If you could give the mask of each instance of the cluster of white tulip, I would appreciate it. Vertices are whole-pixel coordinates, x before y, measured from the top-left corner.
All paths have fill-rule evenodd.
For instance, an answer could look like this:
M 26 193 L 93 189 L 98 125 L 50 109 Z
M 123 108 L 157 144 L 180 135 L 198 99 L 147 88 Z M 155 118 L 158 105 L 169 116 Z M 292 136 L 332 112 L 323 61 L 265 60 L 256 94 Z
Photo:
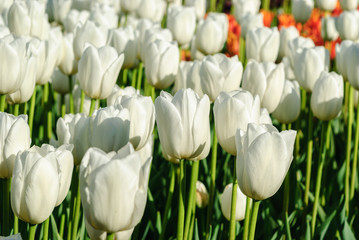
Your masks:
M 109 0 L 105 1 L 75 0 L 15 0 L 0 4 L 0 129 L 0 178 L 11 179 L 10 197 L 6 196 L 4 202 L 11 200 L 11 208 L 18 218 L 31 224 L 38 224 L 48 220 L 54 210 L 66 197 L 72 184 L 71 196 L 74 200 L 75 217 L 68 236 L 76 239 L 79 209 L 82 205 L 87 233 L 95 240 L 113 236 L 117 239 L 129 239 L 145 211 L 155 134 L 157 130 L 163 157 L 173 164 L 173 177 L 178 168 L 179 201 L 177 239 L 187 238 L 196 200 L 199 207 L 208 206 L 208 219 L 211 219 L 215 190 L 217 141 L 223 150 L 234 157 L 233 182 L 227 184 L 219 200 L 223 214 L 230 222 L 230 239 L 234 237 L 234 221 L 256 219 L 259 201 L 272 197 L 280 188 L 292 163 L 296 131 L 288 129 L 280 132 L 272 123 L 272 119 L 286 126 L 296 121 L 300 115 L 303 92 L 310 96 L 309 122 L 314 117 L 328 122 L 341 114 L 344 96 L 344 81 L 348 81 L 353 88 L 359 91 L 359 37 L 357 0 L 339 1 L 345 11 L 336 19 L 328 17 L 322 19 L 322 36 L 326 40 L 344 39 L 336 48 L 336 66 L 339 74 L 330 71 L 329 51 L 322 46 L 316 46 L 311 39 L 301 37 L 296 27 L 270 28 L 263 26 L 263 16 L 259 11 L 261 0 L 233 0 L 235 17 L 241 25 L 240 56 L 229 57 L 222 53 L 227 39 L 229 22 L 226 14 L 210 12 L 205 18 L 206 0 L 186 0 L 183 6 L 180 1 L 146 0 Z M 44 88 L 42 96 L 47 115 L 47 144 L 31 147 L 36 93 L 40 88 Z M 292 4 L 294 19 L 304 24 L 312 14 L 314 0 L 293 0 Z M 204 185 L 197 181 L 200 161 L 206 158 L 212 152 L 210 194 Z M 56 121 L 56 141 L 52 134 L 51 89 L 57 94 L 61 116 Z M 186 164 L 191 164 L 192 172 L 186 215 L 184 211 L 185 175 Z M 337 1 L 316 1 L 320 9 L 332 12 Z M 29 116 L 18 114 L 18 104 L 27 103 L 31 98 Z M 181 49 L 190 49 L 192 61 L 181 61 Z M 4 112 L 5 104 L 17 106 L 13 116 Z M 145 93 L 141 95 L 142 76 L 143 72 Z M 167 223 L 168 208 L 162 222 Z M 155 90 L 163 90 L 156 99 Z M 31 227 L 30 239 L 36 236 Z M 131 86 L 124 88 L 131 77 Z M 165 226 L 160 235 L 164 239 Z M 249 208 L 254 209 L 249 217 Z M 315 227 L 315 215 L 312 222 Z

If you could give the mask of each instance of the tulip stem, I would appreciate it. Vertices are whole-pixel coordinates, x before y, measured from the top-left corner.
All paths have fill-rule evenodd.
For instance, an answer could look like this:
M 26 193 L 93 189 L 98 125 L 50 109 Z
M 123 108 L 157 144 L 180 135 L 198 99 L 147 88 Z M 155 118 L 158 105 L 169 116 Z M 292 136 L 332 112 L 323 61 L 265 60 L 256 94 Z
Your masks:
M 347 133 L 347 143 L 346 150 L 345 171 L 345 212 L 347 217 L 349 214 L 349 203 L 350 195 L 349 197 L 350 192 L 349 187 L 350 175 L 349 177 L 350 170 L 350 166 L 351 146 L 352 134 L 353 114 L 353 87 L 349 86 L 348 107 L 348 123 L 347 128 L 348 126 Z
M 309 110 L 308 127 L 308 131 L 307 150 L 307 157 L 306 172 L 305 189 L 304 202 L 307 207 L 308 205 L 309 198 L 309 194 L 311 175 L 312 158 L 313 140 L 313 113 L 310 108 Z
M 77 193 L 75 203 L 75 207 L 74 216 L 72 232 L 72 239 L 77 239 L 77 235 L 79 219 L 80 215 L 81 202 L 80 193 L 80 186 L 79 181 L 77 178 L 76 183 L 76 188 L 75 188 Z M 78 171 L 76 171 L 76 176 L 74 177 L 78 178 L 79 177 Z
M 168 220 L 168 213 L 171 207 L 172 199 L 174 191 L 175 185 L 175 177 L 176 173 L 175 168 L 176 168 L 172 163 L 171 172 L 171 177 L 169 189 L 168 195 L 167 197 L 165 209 L 163 217 L 161 234 L 159 239 L 162 240 L 164 239 L 165 233 L 166 228 Z
M 72 77 L 73 76 L 69 75 L 69 99 L 70 113 L 72 113 L 73 115 L 74 111 L 74 106 L 73 95 L 72 91 L 73 91 L 72 81 Z
M 210 12 L 215 12 L 216 10 L 216 0 L 210 0 L 210 10 L 209 8 Z
M 241 62 L 243 66 L 244 69 L 245 65 L 245 41 L 243 37 L 240 37 L 239 42 L 239 52 L 240 50 L 239 57 Z
M 80 107 L 79 112 L 82 113 L 83 113 L 83 110 L 85 98 L 85 94 L 83 90 L 81 90 L 81 94 Z
M 30 134 L 30 138 L 32 135 L 33 124 L 34 114 L 36 98 L 36 86 L 35 88 L 30 101 L 29 116 L 29 122 Z
M 90 107 L 89 116 L 92 116 L 93 113 L 95 108 L 96 103 L 96 99 L 91 99 L 91 103 Z
M 261 201 L 255 200 L 254 199 L 253 204 L 251 217 L 251 221 L 249 235 L 249 240 L 253 240 L 255 235 L 256 224 L 257 220 L 258 213 L 260 202 Z
M 65 99 L 65 95 L 63 94 L 61 94 L 61 116 L 63 119 L 66 113 L 66 108 Z
M 190 186 L 189 194 L 188 198 L 188 202 L 187 206 L 185 224 L 184 239 L 188 239 L 189 230 L 192 217 L 195 213 L 193 210 L 193 206 L 195 205 L 195 200 L 196 200 L 195 196 L 196 188 L 196 184 L 198 177 L 199 165 L 199 161 L 194 161 L 192 165 L 191 179 Z
M 18 116 L 19 114 L 19 104 L 14 104 L 14 109 L 13 114 L 14 116 Z
M 323 169 L 326 156 L 326 151 L 329 149 L 330 145 L 330 134 L 331 130 L 330 125 L 330 121 L 324 121 L 322 125 L 321 141 L 320 146 L 320 156 L 318 168 L 317 173 L 316 183 L 315 194 L 313 210 L 312 217 L 312 221 L 311 228 L 312 238 L 315 238 L 314 237 L 316 222 L 317 213 L 318 209 L 319 199 L 321 184 Z
M 29 233 L 29 240 L 34 240 L 35 238 L 36 231 L 37 225 L 38 224 L 30 224 Z
M 215 130 L 213 129 L 212 149 L 211 164 L 210 183 L 209 200 L 207 216 L 207 221 L 206 228 L 207 237 L 208 239 L 209 230 L 212 220 L 213 209 L 214 201 L 215 187 L 216 171 L 217 151 L 218 144 Z
M 43 226 L 43 240 L 47 240 L 48 238 L 49 223 L 49 219 L 51 218 L 48 218 L 44 221 Z
M 143 62 L 141 61 L 138 68 L 137 83 L 136 89 L 140 90 L 141 88 L 142 81 L 143 67 Z
M 185 213 L 184 208 L 185 186 L 185 161 L 186 160 L 182 159 L 180 161 L 180 173 L 178 181 L 179 183 L 179 193 L 178 210 L 178 214 L 177 233 L 177 240 L 181 240 L 183 239 L 184 221 L 184 217 Z
M 128 85 L 127 84 L 128 70 L 129 69 L 123 69 L 123 70 L 122 74 L 123 72 L 122 78 L 123 76 L 122 81 L 123 86 L 124 86 Z
M 241 239 L 248 239 L 249 227 L 250 220 L 251 216 L 250 217 L 251 209 L 251 203 L 252 199 L 248 197 L 246 197 L 246 203 L 245 218 L 243 234 L 243 238 Z
M 13 230 L 14 234 L 14 235 L 18 233 L 19 231 L 19 223 L 18 218 L 14 213 L 14 228 L 13 226 L 14 232 Z
M 231 206 L 230 223 L 230 227 L 229 238 L 230 240 L 234 240 L 236 236 L 235 237 L 236 230 L 235 232 L 236 228 L 235 222 L 236 220 L 236 211 L 237 193 L 237 189 L 238 185 L 236 177 L 236 159 L 234 156 L 233 160 L 234 159 L 233 177 L 232 196 L 231 202 Z
M 1 95 L 0 98 L 0 112 L 4 112 L 5 108 L 5 104 L 7 103 L 5 103 L 6 97 L 6 95 Z
M 352 167 L 351 179 L 350 194 L 350 199 L 353 199 L 355 190 L 355 186 L 357 169 L 358 148 L 359 142 L 359 108 L 357 109 L 356 118 L 356 127 L 355 136 L 354 149 L 354 153 Z M 359 97 L 358 100 L 358 105 L 356 106 L 359 106 Z
M 115 238 L 114 239 L 115 235 L 114 233 L 107 233 L 107 238 L 105 239 L 110 240 L 114 240 Z
M 263 0 L 262 3 L 263 9 L 265 10 L 269 10 L 270 8 L 270 1 L 268 0 Z
M 132 73 L 131 86 L 134 88 L 136 88 L 136 82 L 138 69 L 136 68 L 137 69 L 133 69 Z

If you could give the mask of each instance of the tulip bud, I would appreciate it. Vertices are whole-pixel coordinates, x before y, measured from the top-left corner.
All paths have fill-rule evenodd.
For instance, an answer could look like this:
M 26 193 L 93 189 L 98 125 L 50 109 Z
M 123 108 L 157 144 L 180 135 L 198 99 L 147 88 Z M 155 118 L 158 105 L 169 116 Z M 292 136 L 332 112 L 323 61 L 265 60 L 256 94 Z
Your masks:
M 289 49 L 288 42 L 292 40 L 299 36 L 299 32 L 298 31 L 294 26 L 289 26 L 291 27 L 282 27 L 280 30 L 280 41 L 279 54 L 279 58 L 281 59 L 284 57 L 289 55 Z
M 153 130 L 155 121 L 155 111 L 153 102 L 151 97 L 145 97 L 141 95 L 136 95 L 132 96 L 123 96 L 122 98 L 118 98 L 116 102 L 117 108 L 122 107 L 128 109 L 129 113 L 130 124 L 129 129 L 129 140 L 133 146 L 135 150 L 140 150 L 149 140 L 152 135 Z
M 299 37 L 293 39 L 288 42 L 288 47 L 289 51 L 287 56 L 289 57 L 291 67 L 294 68 L 294 56 L 296 55 L 296 51 L 300 48 L 310 48 L 315 46 L 315 45 L 312 39 L 299 36 Z
M 343 76 L 344 80 L 348 80 L 348 76 L 347 69 L 349 65 L 348 62 L 349 57 L 349 52 L 353 43 L 353 42 L 349 40 L 345 40 L 335 46 L 336 54 L 335 61 L 336 59 L 336 66 L 338 73 L 339 73 Z
M 255 200 L 262 200 L 273 196 L 279 189 L 287 173 L 293 158 L 293 151 L 296 135 L 296 131 L 291 130 L 279 132 L 274 126 L 265 124 L 266 125 L 258 125 L 254 123 L 249 123 L 246 133 L 239 129 L 236 134 L 237 158 L 236 171 L 238 184 L 242 192 L 247 196 Z
M 337 2 L 337 0 L 317 0 L 316 3 L 321 10 L 328 11 L 330 12 L 334 10 L 336 6 Z
M 238 20 L 247 15 L 253 15 L 258 13 L 260 8 L 261 1 L 257 0 L 232 0 L 232 2 L 234 6 L 235 16 L 238 22 Z M 243 23 L 241 22 L 240 22 L 241 24 Z
M 136 30 L 131 27 L 127 27 L 125 28 L 120 28 L 111 30 L 111 35 L 110 45 L 114 47 L 117 50 L 118 54 L 124 53 L 124 62 L 122 68 L 133 68 L 137 66 L 139 61 L 138 61 L 137 57 L 138 37 Z
M 226 151 L 232 155 L 236 155 L 237 151 L 236 150 L 235 138 L 236 130 L 239 128 L 246 131 L 248 123 L 252 122 L 259 123 L 260 111 L 260 100 L 258 96 L 253 97 L 251 93 L 247 91 L 243 90 L 236 90 L 228 93 L 226 92 L 221 92 L 217 98 L 214 104 L 213 110 L 215 122 L 215 128 L 218 141 L 222 148 Z
M 231 214 L 231 210 L 232 194 L 233 184 L 231 183 L 226 186 L 221 196 L 220 197 L 220 201 L 221 209 L 222 213 L 229 222 L 230 220 Z M 236 221 L 240 221 L 244 219 L 245 218 L 246 206 L 246 197 L 241 191 L 239 187 L 237 185 L 237 189 L 236 208 L 235 219 Z
M 279 104 L 284 85 L 285 78 L 284 77 L 284 65 L 281 63 L 277 65 L 271 62 L 258 63 L 255 61 L 250 61 L 247 65 L 243 75 L 243 79 L 242 88 L 252 93 L 252 95 L 258 95 L 261 101 L 261 106 L 267 108 L 269 113 L 273 112 Z
M 340 4 L 340 7 L 344 10 L 350 10 L 348 11 L 356 9 L 358 6 L 358 0 L 339 0 Z
M 78 67 L 78 61 L 75 57 L 74 51 L 73 47 L 74 35 L 73 33 L 68 33 L 63 36 L 62 43 L 62 51 L 63 51 L 62 55 L 62 59 L 61 59 L 59 64 L 59 68 L 64 74 L 68 75 L 72 75 L 76 73 L 77 73 Z
M 208 95 L 212 103 L 222 91 L 229 92 L 238 89 L 240 85 L 242 79 L 243 67 L 237 56 L 228 57 L 223 54 L 217 54 L 213 56 L 209 55 L 204 58 L 200 68 L 201 84 L 203 92 Z
M 204 0 L 185 0 L 185 5 L 187 6 L 191 6 L 195 8 L 196 19 L 198 20 L 203 19 L 204 15 L 205 17 L 206 9 L 206 1 Z
M 78 67 L 78 77 L 80 85 L 85 94 L 90 97 L 96 99 L 103 99 L 107 98 L 110 94 L 115 84 L 122 65 L 124 60 L 124 54 L 119 55 L 113 47 L 107 46 L 102 47 L 97 49 L 96 47 L 90 45 L 85 51 L 79 62 Z
M 172 92 L 175 93 L 179 90 L 183 88 L 191 88 L 187 86 L 188 73 L 191 68 L 193 64 L 193 62 L 189 61 L 181 61 L 179 64 L 179 68 L 177 73 L 174 85 L 172 89 Z
M 293 14 L 296 21 L 299 22 L 304 23 L 308 20 L 311 15 L 312 11 L 314 7 L 314 1 L 312 0 L 293 0 L 292 3 L 292 14 Z
M 2 153 L 0 156 L 0 178 L 11 178 L 13 173 L 13 169 L 15 161 L 16 156 L 18 152 L 26 150 L 30 147 L 31 140 L 30 135 L 30 131 L 29 127 L 27 123 L 27 115 L 21 115 L 17 117 L 0 111 L 0 121 L 1 137 L 0 144 L 1 148 L 0 150 Z
M 47 6 L 46 8 L 49 19 L 49 21 L 55 21 L 59 23 L 63 22 L 62 21 L 67 15 L 71 8 L 72 2 L 72 0 L 51 0 L 47 1 Z
M 127 12 L 126 13 L 135 11 L 140 5 L 141 4 L 141 0 L 130 0 L 132 1 L 124 0 L 120 0 L 120 3 L 121 11 Z
M 115 10 L 112 5 L 96 3 L 92 5 L 90 14 L 89 19 L 89 20 L 94 22 L 97 26 L 100 26 L 106 29 L 113 29 L 118 27 L 119 21 L 118 13 Z M 131 16 L 129 17 L 128 18 L 128 27 L 130 24 L 131 19 L 130 21 Z
M 105 231 L 100 230 L 96 229 L 90 224 L 86 218 L 85 219 L 85 224 L 86 230 L 90 238 L 93 239 L 106 240 L 107 238 L 108 233 Z M 130 239 L 132 234 L 134 230 L 134 228 L 130 228 L 132 229 L 121 231 L 117 231 L 119 232 L 114 233 L 114 239 L 118 240 L 125 239 Z
M 87 11 L 79 11 L 75 9 L 71 9 L 66 16 L 62 21 L 63 26 L 66 33 L 73 33 L 77 26 L 80 25 L 80 26 L 84 25 L 87 20 L 88 20 L 90 13 Z
M 106 45 L 107 37 L 107 30 L 103 28 L 99 27 L 96 27 L 94 23 L 92 21 L 88 20 L 84 25 L 78 25 L 75 30 L 74 34 L 73 47 L 76 59 L 80 59 L 82 55 L 88 44 L 90 44 L 97 48 L 98 48 L 102 47 Z
M 329 51 L 322 46 L 321 47 L 307 48 L 298 49 L 294 58 L 294 72 L 297 80 L 300 85 L 307 91 L 311 92 L 314 86 L 322 71 L 328 71 L 330 58 L 329 57 Z
M 344 91 L 343 88 L 343 77 L 334 72 L 330 72 L 330 73 L 323 71 L 314 86 L 311 99 L 311 108 L 313 112 L 313 115 L 321 120 L 326 121 L 333 119 L 338 116 L 341 111 L 343 100 Z
M 139 154 L 134 151 L 131 144 L 127 144 L 117 152 L 112 152 L 107 154 L 99 149 L 94 148 L 90 148 L 85 155 L 80 166 L 80 187 L 81 199 L 85 217 L 89 225 L 96 229 L 110 233 L 129 230 L 137 225 L 143 216 L 147 198 L 147 190 L 150 165 L 152 158 L 147 159 L 144 165 L 141 165 L 141 159 Z M 112 180 L 117 178 L 117 182 Z
M 169 9 L 167 19 L 167 28 L 172 32 L 174 40 L 176 40 L 180 46 L 187 44 L 190 42 L 193 36 L 195 31 L 196 23 L 195 9 L 192 7 L 185 7 L 179 6 L 181 7 L 173 7 Z
M 163 29 L 158 25 L 154 25 L 151 29 L 151 27 L 145 30 L 143 37 L 141 40 L 140 58 L 144 63 L 145 65 L 146 58 L 146 54 L 148 50 L 150 44 L 154 42 L 158 39 L 160 40 L 164 40 L 170 43 L 173 39 L 171 31 L 168 29 Z
M 336 28 L 335 21 L 336 21 L 335 18 L 329 16 L 325 16 L 327 17 L 322 18 L 321 23 L 321 35 L 324 40 L 334 41 L 335 40 L 339 37 L 339 34 Z
M 263 23 L 263 17 L 262 13 L 257 13 L 259 14 L 248 14 L 242 17 L 239 21 L 241 24 L 241 36 L 242 38 L 246 38 L 248 32 L 253 29 L 258 28 L 260 28 L 264 26 Z
M 357 91 L 359 88 L 359 68 L 358 64 L 359 58 L 359 43 L 353 43 L 349 49 L 348 49 L 345 57 L 346 59 L 346 68 L 348 76 L 348 82 L 349 80 L 351 86 L 353 86 Z
M 203 53 L 207 55 L 217 53 L 221 51 L 225 42 L 227 38 L 228 30 L 228 20 L 226 15 L 221 13 L 213 14 L 215 13 L 210 13 L 206 19 L 202 21 L 200 21 L 197 27 L 196 35 L 196 48 Z
M 109 106 L 114 105 L 118 98 L 122 98 L 124 96 L 134 96 L 140 94 L 139 90 L 136 89 L 130 86 L 123 88 L 121 88 L 117 85 L 115 85 L 112 92 L 106 100 L 107 102 L 107 106 Z
M 142 0 L 140 5 L 139 6 L 136 11 L 136 15 L 140 18 L 143 18 L 151 20 L 154 22 L 161 22 L 166 11 L 166 2 L 161 0 Z
M 358 39 L 359 37 L 359 23 L 358 25 L 359 19 L 359 13 L 356 9 L 352 11 L 346 11 L 342 12 L 338 18 L 336 23 L 337 25 L 336 27 L 339 33 L 340 38 L 344 40 L 350 40 L 354 41 Z
M 286 80 L 284 85 L 283 92 L 281 95 L 281 98 L 279 104 L 275 110 L 272 114 L 274 118 L 275 118 L 280 122 L 286 124 L 294 122 L 298 117 L 300 113 L 301 102 L 300 93 L 300 87 L 298 83 L 299 82 L 294 81 Z
M 174 81 L 176 77 L 178 71 L 179 61 L 179 51 L 176 42 L 170 42 L 163 40 L 157 40 L 150 44 L 145 54 L 145 70 L 148 82 L 151 85 L 158 89 L 165 89 L 171 85 Z
M 273 62 L 277 59 L 279 48 L 280 39 L 279 34 L 277 28 L 271 28 L 264 27 L 260 28 L 256 28 L 251 30 L 247 33 L 246 40 L 246 55 L 248 59 L 252 59 L 261 62 Z
M 209 199 L 209 195 L 207 190 L 205 186 L 201 181 L 197 181 L 196 184 L 196 204 L 199 208 L 203 208 L 207 206 L 208 204 Z
M 159 137 L 162 147 L 162 153 L 167 160 L 178 163 L 180 159 L 195 160 L 199 160 L 204 158 L 208 155 L 210 147 L 210 134 L 209 113 L 210 103 L 207 95 L 205 95 L 200 99 L 196 93 L 190 89 L 182 89 L 173 96 L 166 92 L 162 91 L 160 96 L 155 99 L 155 111 Z

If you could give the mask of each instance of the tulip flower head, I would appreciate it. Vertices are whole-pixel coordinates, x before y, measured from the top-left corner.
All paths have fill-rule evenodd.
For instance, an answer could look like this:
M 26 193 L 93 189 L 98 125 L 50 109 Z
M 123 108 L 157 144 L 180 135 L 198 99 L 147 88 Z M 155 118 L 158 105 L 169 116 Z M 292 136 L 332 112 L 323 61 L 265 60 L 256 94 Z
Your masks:
M 330 73 L 323 71 L 320 76 L 317 82 L 315 83 L 311 99 L 311 108 L 313 112 L 313 115 L 321 120 L 326 121 L 333 119 L 340 114 L 343 102 L 344 88 L 343 80 L 342 76 L 341 76 L 334 72 L 330 72 Z
M 18 152 L 26 150 L 30 147 L 31 140 L 30 135 L 30 131 L 29 127 L 27 123 L 27 115 L 21 115 L 17 117 L 0 111 L 0 133 L 1 131 L 0 142 L 1 150 L 2 154 L 0 156 L 0 178 L 11 178 L 12 176 L 15 160 L 16 156 Z
M 220 201 L 221 209 L 222 213 L 227 220 L 230 221 L 231 211 L 232 194 L 233 184 L 231 183 L 226 186 L 221 196 L 220 197 Z M 243 194 L 238 186 L 237 187 L 236 210 L 235 217 L 236 222 L 237 221 L 241 221 L 245 218 L 246 206 L 246 195 Z
M 293 158 L 293 152 L 296 135 L 296 131 L 291 130 L 279 132 L 274 126 L 266 124 L 261 124 L 249 123 L 246 133 L 239 129 L 236 134 L 237 158 L 236 170 L 238 183 L 241 191 L 247 196 L 255 200 L 262 200 L 273 196 L 279 189 L 287 173 Z
M 196 25 L 196 20 L 195 9 L 192 7 L 184 7 L 181 6 L 177 7 L 173 7 L 169 9 L 168 13 L 167 22 L 167 26 L 171 31 L 175 40 L 177 41 L 180 46 L 187 44 L 190 42 L 194 34 Z
M 340 38 L 344 40 L 350 40 L 354 41 L 358 40 L 359 36 L 359 11 L 355 10 L 351 11 L 346 11 L 342 12 L 338 18 L 336 23 L 336 27 L 339 33 Z
M 353 42 L 349 40 L 345 40 L 335 46 L 336 55 L 335 58 L 336 66 L 338 73 L 340 73 L 345 81 L 348 80 L 348 74 L 347 72 L 349 67 L 353 65 L 348 63 L 349 55 Z
M 359 43 L 355 43 L 351 45 L 351 46 L 348 50 L 346 56 L 346 64 L 347 62 L 346 68 L 348 76 L 348 80 L 353 87 L 357 90 L 359 89 L 359 68 L 358 64 L 359 58 Z
M 182 89 L 173 96 L 166 92 L 162 91 L 160 96 L 156 98 L 155 103 L 156 122 L 157 122 L 159 136 L 162 147 L 162 153 L 167 160 L 178 163 L 180 159 L 195 160 L 199 160 L 204 158 L 208 155 L 210 148 L 210 136 L 209 113 L 210 104 L 208 96 L 206 94 L 200 99 L 196 93 L 190 89 Z
M 79 62 L 78 67 L 78 77 L 80 85 L 85 94 L 90 97 L 94 99 L 105 99 L 110 95 L 113 88 L 116 83 L 117 78 L 124 60 L 124 54 L 119 55 L 113 47 L 107 46 L 102 47 L 98 49 L 90 44 L 82 56 Z
M 308 20 L 311 15 L 312 11 L 314 7 L 314 1 L 312 0 L 293 0 L 292 3 L 292 12 L 296 21 L 299 22 L 304 23 Z
M 142 218 L 146 204 L 149 169 L 152 158 L 149 158 L 142 166 L 140 154 L 135 152 L 131 144 L 129 143 L 117 152 L 106 153 L 99 149 L 95 148 L 90 148 L 86 153 L 82 161 L 80 168 L 80 187 L 81 199 L 85 217 L 89 225 L 96 229 L 110 233 L 129 230 L 135 227 Z

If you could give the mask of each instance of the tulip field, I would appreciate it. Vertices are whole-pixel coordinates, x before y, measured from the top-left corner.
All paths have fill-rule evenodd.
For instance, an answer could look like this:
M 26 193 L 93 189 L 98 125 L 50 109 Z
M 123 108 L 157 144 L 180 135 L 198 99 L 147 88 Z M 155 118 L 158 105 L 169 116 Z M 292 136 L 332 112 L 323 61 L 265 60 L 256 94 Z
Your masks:
M 351 240 L 359 237 L 359 182 L 358 178 L 359 116 L 359 0 L 45 0 L 2 0 L 0 4 L 0 239 L 72 239 L 192 240 L 243 239 L 332 239 Z

